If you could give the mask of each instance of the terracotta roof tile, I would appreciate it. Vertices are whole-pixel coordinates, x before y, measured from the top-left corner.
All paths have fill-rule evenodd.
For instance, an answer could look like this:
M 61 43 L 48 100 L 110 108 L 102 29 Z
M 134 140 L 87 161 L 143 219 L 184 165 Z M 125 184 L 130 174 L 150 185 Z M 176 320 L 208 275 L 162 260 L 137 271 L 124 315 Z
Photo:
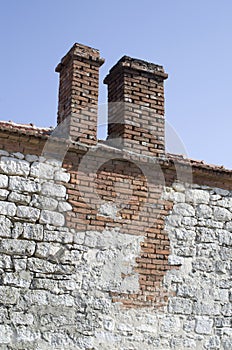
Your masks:
M 215 170 L 216 171 L 232 173 L 232 170 L 228 169 L 227 169 L 223 166 L 216 165 L 212 164 L 207 164 L 205 161 L 201 160 L 197 160 L 185 157 L 184 155 L 172 154 L 168 153 L 166 154 L 169 161 L 176 161 L 179 163 L 188 164 L 194 167 L 197 167 L 203 169 Z
M 9 131 L 15 133 L 32 135 L 37 136 L 43 136 L 41 135 L 47 136 L 51 134 L 54 129 L 55 128 L 49 127 L 51 128 L 45 128 L 37 127 L 33 124 L 21 124 L 15 123 L 11 121 L 0 121 L 0 130 L 3 131 Z

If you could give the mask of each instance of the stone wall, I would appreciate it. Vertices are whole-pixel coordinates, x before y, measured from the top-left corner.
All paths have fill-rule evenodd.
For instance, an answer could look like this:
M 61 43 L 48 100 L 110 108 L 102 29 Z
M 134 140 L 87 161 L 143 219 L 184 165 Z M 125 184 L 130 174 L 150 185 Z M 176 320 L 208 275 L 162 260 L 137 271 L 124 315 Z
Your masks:
M 133 297 L 141 292 L 141 285 L 138 271 L 138 260 L 144 247 L 145 233 L 135 234 L 125 231 L 118 225 L 105 225 L 101 230 L 94 225 L 84 230 L 71 227 L 69 219 L 75 211 L 75 204 L 71 198 L 70 187 L 74 171 L 63 169 L 60 162 L 42 157 L 1 151 L 0 173 L 0 271 L 1 275 L 0 296 L 0 349 L 89 349 L 102 350 L 179 349 L 231 349 L 231 285 L 230 274 L 231 270 L 232 216 L 232 191 L 200 185 L 187 186 L 181 183 L 174 183 L 163 188 L 161 201 L 172 204 L 168 211 L 162 212 L 164 222 L 169 241 L 170 251 L 167 255 L 169 269 L 162 276 L 162 285 L 160 298 L 166 301 L 157 307 L 157 300 L 150 306 L 138 307 L 134 304 L 129 308 L 112 296 L 116 293 Z M 101 214 L 112 222 L 114 218 L 110 201 L 106 198 L 106 205 L 101 210 Z

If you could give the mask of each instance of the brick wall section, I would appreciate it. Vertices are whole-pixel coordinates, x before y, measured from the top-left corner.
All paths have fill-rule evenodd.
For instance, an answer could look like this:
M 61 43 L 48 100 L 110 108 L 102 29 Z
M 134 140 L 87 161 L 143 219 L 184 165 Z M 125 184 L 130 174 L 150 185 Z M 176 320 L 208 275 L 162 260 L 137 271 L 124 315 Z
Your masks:
M 146 178 L 138 166 L 128 161 L 117 159 L 104 163 L 100 158 L 104 159 L 104 154 L 99 153 L 97 158 L 88 159 L 88 165 L 92 165 L 97 161 L 103 164 L 98 170 L 95 182 L 96 186 L 96 192 L 100 199 L 93 193 L 91 167 L 86 168 L 84 172 L 80 170 L 79 164 L 83 155 L 73 153 L 68 155 L 64 163 L 71 176 L 67 191 L 69 198 L 69 203 L 73 206 L 73 211 L 68 213 L 66 218 L 67 226 L 81 232 L 94 230 L 101 232 L 106 229 L 118 228 L 119 232 L 126 234 L 142 236 L 141 249 L 134 271 L 139 274 L 140 291 L 136 293 L 124 293 L 112 292 L 113 301 L 121 303 L 128 308 L 152 306 L 161 308 L 167 301 L 168 297 L 167 292 L 161 287 L 164 276 L 168 270 L 179 267 L 175 266 L 169 266 L 168 259 L 170 252 L 170 244 L 167 232 L 164 229 L 164 220 L 172 208 L 172 202 L 161 200 L 162 189 L 160 175 L 151 165 L 142 165 L 148 167 L 144 172 L 153 174 L 148 183 Z M 108 209 L 103 208 L 105 202 Z
M 97 128 L 97 116 L 98 94 L 99 67 L 105 62 L 100 56 L 98 50 L 76 43 L 64 57 L 56 68 L 56 72 L 60 73 L 59 97 L 58 116 L 58 124 L 66 120 L 67 136 L 70 136 L 72 140 L 82 142 L 89 145 L 93 145 L 96 144 Z
M 122 146 L 136 153 L 159 157 L 164 157 L 165 148 L 164 91 L 164 81 L 168 76 L 164 71 L 163 67 L 158 65 L 124 56 L 118 62 L 110 71 L 109 75 L 105 78 L 104 83 L 108 85 L 109 118 L 108 123 L 108 138 L 111 139 L 122 137 Z
M 16 134 L 11 134 L 3 132 L 0 132 L 0 148 L 9 152 L 20 152 L 24 154 L 30 154 L 41 155 L 45 144 L 46 140 L 41 139 L 30 136 L 14 133 Z

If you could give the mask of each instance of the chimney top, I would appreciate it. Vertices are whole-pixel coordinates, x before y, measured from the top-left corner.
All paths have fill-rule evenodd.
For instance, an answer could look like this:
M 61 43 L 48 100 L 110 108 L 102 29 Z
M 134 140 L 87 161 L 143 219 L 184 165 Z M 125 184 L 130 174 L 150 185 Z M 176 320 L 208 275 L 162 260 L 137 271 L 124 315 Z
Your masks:
M 160 80 L 162 81 L 168 78 L 168 74 L 166 73 L 165 72 L 163 66 L 149 62 L 139 59 L 130 57 L 125 55 L 110 69 L 109 73 L 104 80 L 104 83 L 107 84 L 118 70 L 125 70 L 129 69 L 131 71 L 137 71 L 147 73 L 154 76 Z
M 59 73 L 66 64 L 72 59 L 72 60 L 77 59 L 80 61 L 91 61 L 93 65 L 94 63 L 99 67 L 103 64 L 105 60 L 104 59 L 100 57 L 100 54 L 99 50 L 90 47 L 79 43 L 75 43 L 65 56 L 63 57 L 61 61 L 57 66 L 55 70 L 55 71 Z
M 65 122 L 62 126 L 68 137 L 74 141 L 78 141 L 88 145 L 89 146 L 95 145 L 97 141 L 97 114 L 98 96 L 99 74 L 99 67 L 104 63 L 104 59 L 101 58 L 98 50 L 78 43 L 75 43 L 65 56 L 61 60 L 56 69 L 59 74 L 59 93 L 58 116 L 57 120 L 58 124 Z
M 139 59 L 123 56 L 110 71 L 104 81 L 108 86 L 108 100 L 109 104 L 108 123 L 108 140 L 111 140 L 112 144 L 117 145 L 117 140 L 121 140 L 119 145 L 130 151 L 149 156 L 165 157 L 165 138 L 164 97 L 164 80 L 167 79 L 168 75 L 162 66 Z M 120 104 L 114 102 L 122 102 Z

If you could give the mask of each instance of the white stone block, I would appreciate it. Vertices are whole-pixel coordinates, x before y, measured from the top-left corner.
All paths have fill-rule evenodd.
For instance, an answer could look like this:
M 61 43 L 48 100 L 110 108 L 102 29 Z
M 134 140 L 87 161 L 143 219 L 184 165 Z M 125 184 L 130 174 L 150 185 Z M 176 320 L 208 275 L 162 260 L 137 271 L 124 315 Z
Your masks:
M 71 211 L 72 209 L 71 203 L 70 205 L 68 202 L 64 201 L 59 201 L 58 206 L 58 211 L 60 212 L 64 212 Z
M 48 196 L 55 197 L 65 198 L 66 194 L 66 187 L 65 187 L 62 185 L 58 185 L 53 183 L 47 182 L 42 184 L 42 188 L 41 191 L 42 195 Z
M 64 249 L 62 245 L 58 243 L 44 242 L 40 242 L 42 243 L 37 243 L 37 245 L 35 255 L 36 257 L 43 258 L 54 257 L 57 253 L 59 256 L 59 252 L 61 252 L 62 253 Z M 57 259 L 59 258 L 57 255 Z
M 24 154 L 23 154 L 19 152 L 14 152 L 16 153 L 12 153 L 13 156 L 17 158 L 22 160 L 23 158 L 24 160 Z
M 40 192 L 41 188 L 41 186 L 39 182 L 25 178 L 17 176 L 11 176 L 9 182 L 9 189 L 15 191 L 26 192 L 30 194 L 31 193 L 35 193 Z
M 18 272 L 8 272 L 3 275 L 3 284 L 17 287 L 22 288 L 27 288 L 27 290 L 30 286 L 33 278 L 33 274 L 28 271 L 24 271 L 22 270 Z
M 21 193 L 17 192 L 14 192 L 14 191 L 9 194 L 8 199 L 9 201 L 14 202 L 18 204 L 29 204 L 31 200 L 31 196 L 29 195 L 25 195 Z
M 175 191 L 180 192 L 185 192 L 185 188 L 184 184 L 177 182 L 175 184 L 174 182 L 172 186 Z
M 11 221 L 7 218 L 5 216 L 1 215 L 0 218 L 0 236 L 3 237 L 11 237 L 11 230 L 13 225 Z
M 17 159 L 9 157 L 6 157 L 2 156 L 0 162 L 0 171 L 1 171 L 6 174 L 11 175 L 19 175 L 26 176 L 28 175 L 30 170 L 30 166 L 28 162 L 24 160 Z
M 8 197 L 9 191 L 5 189 L 0 189 L 0 200 L 4 200 Z
M 56 231 L 51 231 L 45 230 L 44 233 L 44 241 L 51 242 L 70 243 L 72 243 L 74 239 L 74 234 L 70 232 L 63 232 L 58 230 Z M 78 240 L 74 243 L 80 244 L 82 244 L 84 239 L 84 234 L 83 236 L 81 232 L 81 243 Z
M 56 226 L 63 226 L 65 222 L 65 220 L 64 216 L 60 213 L 46 210 L 42 210 L 39 222 L 43 224 L 48 224 Z
M 226 197 L 221 200 L 217 201 L 217 205 L 220 206 L 227 208 L 230 210 L 232 210 L 232 198 L 230 197 Z
M 0 188 L 7 188 L 8 184 L 8 176 L 6 175 L 0 174 Z
M 173 298 L 170 299 L 169 302 L 168 308 L 170 313 L 175 314 L 190 315 L 192 312 L 192 302 L 190 299 L 173 297 Z
M 175 333 L 179 331 L 180 331 L 181 326 L 180 319 L 177 317 L 173 315 L 167 316 L 169 315 L 162 317 L 161 316 L 160 323 L 160 331 L 163 333 Z
M 54 173 L 54 167 L 50 165 L 45 163 L 35 162 L 31 165 L 30 176 L 43 179 L 53 179 Z
M 210 196 L 208 191 L 197 189 L 193 189 L 191 190 L 187 190 L 186 193 L 186 201 L 187 203 L 200 204 L 208 204 Z
M 16 215 L 20 218 L 26 219 L 33 222 L 37 220 L 39 218 L 40 214 L 40 210 L 36 208 L 25 206 L 18 206 Z
M 33 195 L 31 203 L 31 205 L 37 208 L 42 209 L 52 210 L 56 210 L 58 203 L 58 202 L 56 199 L 44 196 L 37 195 Z
M 33 255 L 35 250 L 35 243 L 30 241 L 23 240 L 17 239 L 9 239 L 5 238 L 7 239 L 2 239 L 0 242 L 0 252 L 12 255 L 29 256 Z
M 168 260 L 169 265 L 182 265 L 183 263 L 183 259 L 184 261 L 183 257 L 181 257 L 174 255 L 169 255 Z
M 26 161 L 30 162 L 30 163 L 38 161 L 39 157 L 38 159 L 38 156 L 29 154 L 25 156 Z
M 12 341 L 13 333 L 14 335 L 12 328 L 10 326 L 6 325 L 0 325 L 0 344 L 7 344 L 11 343 Z M 3 346 L 5 345 L 1 345 Z M 4 347 L 3 349 L 5 349 Z
M 173 208 L 173 212 L 178 215 L 185 216 L 194 216 L 195 214 L 195 210 L 190 204 L 184 203 L 177 203 L 179 204 L 175 204 Z
M 68 183 L 70 179 L 70 174 L 61 170 L 57 171 L 56 171 L 54 175 L 54 180 L 57 181 Z
M 17 288 L 6 286 L 0 286 L 0 299 L 2 304 L 5 305 L 13 305 L 17 303 L 20 293 L 19 294 L 19 289 Z
M 167 224 L 171 226 L 178 227 L 180 227 L 181 226 L 182 216 L 178 215 L 172 215 L 174 214 L 170 215 L 166 218 L 166 220 Z
M 230 222 L 227 222 L 225 226 L 226 230 L 230 231 L 231 233 L 232 231 L 232 221 L 228 221 Z
M 197 206 L 196 211 L 197 217 L 202 218 L 211 218 L 213 213 L 212 209 L 209 205 L 201 204 Z
M 214 210 L 214 219 L 220 221 L 231 221 L 232 217 L 232 214 L 228 209 L 219 207 L 215 207 Z
M 37 224 L 24 223 L 23 225 L 22 236 L 23 238 L 38 241 L 42 241 L 43 239 L 43 225 Z
M 2 215 L 11 216 L 15 216 L 16 212 L 16 205 L 13 203 L 4 201 L 0 201 L 0 214 Z
M 220 244 L 230 246 L 232 246 L 232 232 L 230 232 L 226 230 L 222 230 L 218 229 L 217 232 L 218 239 Z
M 11 320 L 12 320 L 14 324 L 19 325 L 32 325 L 34 321 L 34 317 L 32 313 L 17 312 L 13 312 L 11 315 Z

